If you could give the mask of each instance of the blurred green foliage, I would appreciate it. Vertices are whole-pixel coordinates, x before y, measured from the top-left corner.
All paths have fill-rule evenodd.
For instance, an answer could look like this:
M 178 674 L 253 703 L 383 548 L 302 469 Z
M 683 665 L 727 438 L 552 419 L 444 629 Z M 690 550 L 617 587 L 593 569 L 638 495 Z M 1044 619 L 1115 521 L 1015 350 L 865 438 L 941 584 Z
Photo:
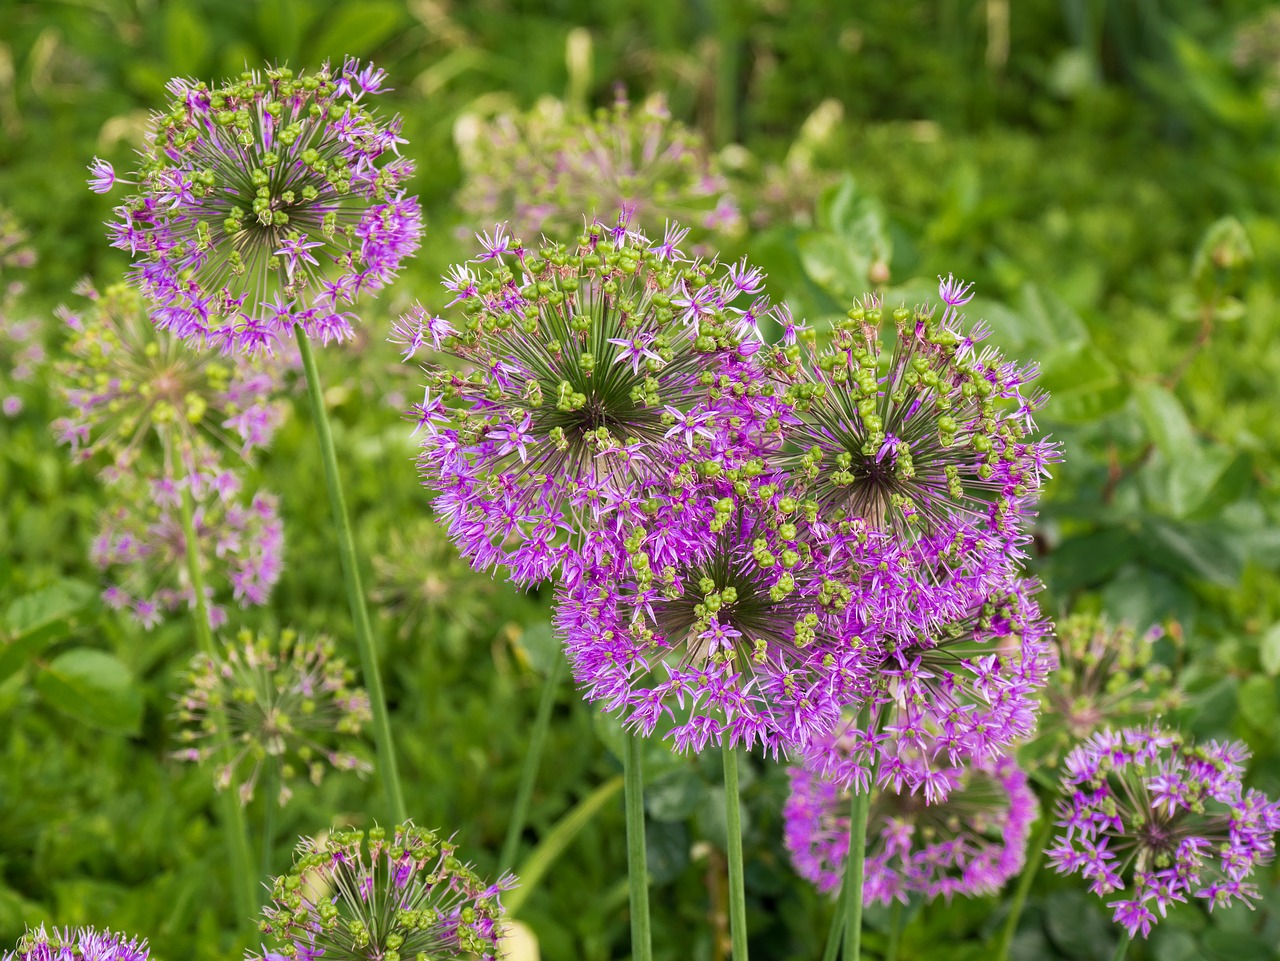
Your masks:
M 85 272 L 110 283 L 124 266 L 102 237 L 111 202 L 84 189 L 85 165 L 96 153 L 124 170 L 170 75 L 217 76 L 268 60 L 304 65 L 350 53 L 388 68 L 431 223 L 425 248 L 395 291 L 364 313 L 368 342 L 322 357 L 359 543 L 385 600 L 377 622 L 410 804 L 418 823 L 453 831 L 483 872 L 494 867 L 550 647 L 548 592 L 522 595 L 403 539 L 428 512 L 400 411 L 418 382 L 380 342 L 390 318 L 414 296 L 436 304 L 440 269 L 467 254 L 469 231 L 451 202 L 461 178 L 451 131 L 461 115 L 529 105 L 541 94 L 608 103 L 618 82 L 635 95 L 666 91 L 674 113 L 721 145 L 736 140 L 744 172 L 805 157 L 789 181 L 790 216 L 768 217 L 726 257 L 751 254 L 800 315 L 819 322 L 877 283 L 891 299 L 920 300 L 949 271 L 978 283 L 969 317 L 987 319 L 1001 348 L 1040 365 L 1053 398 L 1040 420 L 1065 451 L 1037 523 L 1035 564 L 1051 611 L 1100 610 L 1138 626 L 1165 624 L 1172 666 L 1192 695 L 1181 723 L 1199 737 L 1243 737 L 1255 751 L 1251 783 L 1280 793 L 1280 335 L 1280 192 L 1280 21 L 1262 0 L 827 2 L 820 0 L 407 0 L 33 0 L 0 0 L 0 201 L 23 219 L 40 254 L 26 309 L 43 316 Z M 90 469 L 73 467 L 47 430 L 57 404 L 43 385 L 18 419 L 0 421 L 0 944 L 11 944 L 27 923 L 102 924 L 149 936 L 160 958 L 222 959 L 239 950 L 207 774 L 173 763 L 173 695 L 194 643 L 181 621 L 145 634 L 100 608 L 87 552 L 100 496 Z M 718 758 L 676 758 L 655 744 L 645 759 L 657 958 L 708 961 L 725 957 L 724 824 Z M 546 959 L 626 957 L 629 947 L 621 802 L 603 805 L 521 902 Z M 243 617 L 250 626 L 351 633 L 304 403 L 256 472 L 283 500 L 289 567 L 269 609 Z M 789 870 L 781 844 L 782 768 L 756 757 L 742 770 L 752 950 L 760 959 L 818 957 L 829 908 Z M 521 856 L 618 772 L 615 731 L 563 684 Z M 1179 909 L 1130 958 L 1280 958 L 1280 885 L 1271 869 L 1258 912 Z M 1114 935 L 1100 901 L 1048 873 L 1038 879 L 1013 951 L 1017 959 L 1109 957 Z M 1002 898 L 913 906 L 900 958 L 983 958 L 1006 909 Z M 282 812 L 281 839 L 321 830 L 336 818 L 367 825 L 380 804 L 372 785 L 334 777 Z M 885 945 L 888 913 L 868 912 L 870 952 Z M 822 101 L 835 122 L 795 138 Z M 744 176 L 737 189 L 751 211 L 762 181 Z

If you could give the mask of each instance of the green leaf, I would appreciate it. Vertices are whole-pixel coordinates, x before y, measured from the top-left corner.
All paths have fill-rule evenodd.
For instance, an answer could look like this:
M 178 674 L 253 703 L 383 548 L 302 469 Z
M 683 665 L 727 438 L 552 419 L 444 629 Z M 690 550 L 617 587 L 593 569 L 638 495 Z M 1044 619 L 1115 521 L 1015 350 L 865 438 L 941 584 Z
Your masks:
M 1044 419 L 1068 424 L 1092 422 L 1121 408 L 1129 396 L 1129 386 L 1122 382 L 1118 370 L 1099 349 L 1088 343 L 1076 342 L 1051 351 L 1044 357 L 1038 385 L 1050 393 Z
M 845 238 L 833 233 L 812 232 L 800 236 L 796 244 L 806 274 L 817 285 L 847 307 L 852 305 L 852 301 L 865 293 L 869 285 L 868 275 L 871 264 L 871 258 L 848 242 Z
M 705 799 L 707 787 L 695 768 L 686 767 L 668 773 L 657 779 L 652 780 L 645 786 L 645 799 L 646 809 L 651 818 L 658 821 L 683 821 L 694 813 Z
M 312 61 L 331 56 L 339 61 L 345 56 L 365 57 L 394 35 L 402 25 L 404 16 L 400 4 L 382 1 L 338 6 L 331 15 L 324 18 L 325 27 L 309 44 Z
M 1259 660 L 1263 669 L 1269 676 L 1274 677 L 1280 673 L 1280 622 L 1276 622 L 1261 636 L 1258 648 Z
M 7 641 L 0 637 L 0 682 L 23 666 L 31 656 L 71 630 L 74 616 L 94 600 L 96 592 L 88 585 L 77 581 L 63 580 L 39 591 L 21 597 L 12 602 L 5 614 L 3 625 Z
M 1088 341 L 1089 337 L 1088 329 L 1071 307 L 1051 292 L 1028 281 L 1021 289 L 1020 313 L 1024 319 L 1028 345 L 1044 347 Z
M 77 648 L 62 653 L 35 677 L 35 688 L 49 704 L 66 714 L 91 726 L 110 733 L 135 735 L 140 731 L 143 709 L 142 696 L 129 669 L 114 656 L 106 652 L 85 648 Z
M 1251 933 L 1216 929 L 1211 929 L 1204 934 L 1202 941 L 1205 951 L 1205 957 L 1222 961 L 1272 961 L 1275 957 L 1275 948 L 1274 941 Z
M 1156 383 L 1142 383 L 1135 388 L 1134 395 L 1140 415 L 1149 436 L 1159 451 L 1171 462 L 1192 456 L 1196 447 L 1195 432 L 1180 403 L 1171 391 Z
M 540 621 L 527 628 L 515 641 L 517 648 L 537 672 L 544 676 L 548 674 L 556 658 L 563 656 L 560 644 L 549 622 Z
M 1275 723 L 1279 704 L 1277 697 L 1276 682 L 1273 678 L 1256 675 L 1243 680 L 1237 692 L 1237 702 L 1241 717 L 1248 723 L 1262 731 L 1269 731 Z
M 651 882 L 655 884 L 666 884 L 676 879 L 689 864 L 690 839 L 686 823 L 653 821 L 647 825 L 645 834 L 646 852 L 646 864 Z
M 1232 587 L 1237 584 L 1243 570 L 1243 559 L 1235 539 L 1219 525 L 1208 523 L 1190 523 L 1155 517 L 1147 517 L 1143 526 L 1145 534 L 1142 539 L 1144 555 L 1151 563 L 1183 578 L 1202 579 L 1224 587 Z
M 1099 910 L 1096 899 L 1090 898 L 1081 891 L 1068 890 L 1054 893 L 1048 899 L 1045 909 L 1045 927 L 1050 939 L 1059 951 L 1071 958 L 1081 961 L 1091 961 L 1100 956 L 1099 948 L 1115 940 L 1110 926 Z M 1100 955 L 1109 958 L 1110 949 Z

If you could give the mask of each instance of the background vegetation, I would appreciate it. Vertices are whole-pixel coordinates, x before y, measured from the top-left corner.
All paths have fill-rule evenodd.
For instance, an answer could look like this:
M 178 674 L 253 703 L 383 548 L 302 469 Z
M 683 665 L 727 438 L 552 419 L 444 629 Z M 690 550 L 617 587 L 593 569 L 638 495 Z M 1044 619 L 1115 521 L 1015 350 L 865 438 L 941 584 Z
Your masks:
M 970 317 L 986 317 L 1006 351 L 1039 361 L 1053 398 L 1041 421 L 1066 452 L 1038 522 L 1035 565 L 1051 611 L 1092 610 L 1169 632 L 1161 651 L 1190 693 L 1182 724 L 1199 737 L 1243 737 L 1255 751 L 1251 783 L 1280 793 L 1280 416 L 1278 138 L 1280 123 L 1280 10 L 1260 0 L 825 2 L 821 0 L 255 0 L 0 0 L 0 198 L 28 227 L 39 256 L 23 311 L 44 318 L 86 272 L 108 284 L 124 269 L 101 230 L 111 202 L 84 189 L 84 165 L 97 153 L 124 169 L 169 76 L 219 77 L 268 60 L 302 66 L 351 53 L 388 69 L 429 217 L 428 242 L 394 294 L 364 314 L 368 343 L 322 358 L 362 548 L 381 560 L 370 570 L 402 764 L 417 822 L 453 831 L 484 873 L 495 865 L 542 677 L 556 652 L 548 623 L 549 600 L 470 573 L 430 525 L 401 411 L 418 382 L 380 343 L 390 318 L 412 297 L 439 304 L 438 273 L 470 250 L 469 231 L 452 202 L 461 174 L 452 135 L 459 118 L 556 97 L 587 105 L 609 103 L 619 82 L 635 97 L 664 90 L 675 113 L 722 147 L 743 205 L 762 214 L 725 256 L 751 255 L 769 271 L 772 291 L 813 321 L 842 309 L 887 264 L 891 296 L 913 301 L 947 271 L 978 282 Z M 45 382 L 18 418 L 0 422 L 0 945 L 12 943 L 29 922 L 91 923 L 148 935 L 159 958 L 238 957 L 230 897 L 210 881 L 224 869 L 207 773 L 171 762 L 173 695 L 193 644 L 181 620 L 146 634 L 99 607 L 87 552 L 100 498 L 95 478 L 54 445 L 47 423 L 61 411 Z M 720 959 L 726 930 L 719 759 L 674 759 L 657 744 L 650 751 L 648 809 L 657 957 Z M 525 896 L 519 910 L 549 960 L 625 958 L 628 948 L 622 802 L 608 802 Z M 258 466 L 264 484 L 282 495 L 289 567 L 269 609 L 248 614 L 248 622 L 350 635 L 316 455 L 299 396 L 298 415 Z M 781 844 L 782 769 L 754 757 L 744 772 L 752 949 L 759 959 L 818 957 L 829 908 L 789 870 Z M 618 774 L 613 732 L 563 683 L 521 856 L 525 857 L 569 809 Z M 1271 869 L 1258 912 L 1179 910 L 1144 949 L 1147 958 L 1280 958 L 1280 875 Z M 1047 873 L 1036 881 L 1015 958 L 1107 958 L 1114 937 L 1100 901 Z M 903 958 L 981 958 L 1004 913 L 1007 896 L 917 908 Z M 323 829 L 336 816 L 364 825 L 379 802 L 371 784 L 335 777 L 285 810 L 282 839 Z M 59 686 L 58 653 L 85 646 L 113 654 L 126 671 L 98 706 Z M 790 171 L 787 213 L 766 204 L 770 164 Z M 886 920 L 871 912 L 869 947 Z

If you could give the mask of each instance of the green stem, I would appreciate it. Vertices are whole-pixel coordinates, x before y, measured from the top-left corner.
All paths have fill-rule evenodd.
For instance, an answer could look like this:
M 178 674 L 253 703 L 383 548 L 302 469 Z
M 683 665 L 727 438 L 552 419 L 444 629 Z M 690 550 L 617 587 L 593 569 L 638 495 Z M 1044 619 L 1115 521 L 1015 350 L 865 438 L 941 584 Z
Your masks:
M 722 748 L 726 799 L 726 827 L 727 831 L 729 899 L 732 954 L 734 961 L 746 961 L 748 954 L 740 801 L 737 752 L 726 743 Z
M 844 961 L 860 961 L 862 919 L 864 903 L 864 865 L 866 849 L 866 838 L 871 786 L 866 791 L 854 793 L 851 798 L 849 845 L 846 861 L 844 885 L 845 911 L 844 949 L 843 954 Z
M 327 415 L 316 361 L 308 338 L 299 324 L 296 328 L 296 337 L 306 378 L 311 410 L 319 444 L 338 542 L 339 555 L 361 663 L 364 683 L 371 702 L 373 731 L 380 775 L 392 819 L 398 824 L 408 819 L 400 781 L 383 685 L 359 571 L 353 533 L 341 484 L 332 432 Z
M 273 862 L 272 858 L 275 840 L 275 824 L 280 786 L 279 778 L 273 766 L 268 765 L 264 779 L 262 798 L 264 807 L 263 815 L 261 863 L 260 878 L 267 879 L 273 876 L 272 866 Z
M 889 939 L 883 961 L 896 961 L 903 927 L 903 905 L 896 897 L 892 902 Z
M 826 947 L 822 957 L 822 961 L 835 961 L 841 944 L 844 926 L 846 905 L 844 895 L 844 887 L 843 882 L 837 899 L 828 936 Z
M 229 784 L 217 792 L 220 818 L 225 836 L 233 879 L 232 886 L 233 902 L 241 925 L 256 927 L 253 920 L 259 909 L 258 890 L 255 879 L 245 814 L 233 776 Z M 218 654 L 209 621 L 209 613 L 194 524 L 194 502 L 190 489 L 183 491 L 182 517 L 187 567 L 194 599 L 196 631 L 202 649 L 209 658 L 216 659 Z M 215 706 L 216 750 L 219 767 L 231 771 L 232 752 L 225 713 Z
M 1020 875 L 1008 916 L 1002 930 L 995 957 L 996 961 L 1007 961 L 1017 927 L 1032 885 L 1054 826 L 1052 818 L 1043 812 L 1039 829 L 1033 839 L 1027 854 L 1026 862 Z
M 1129 946 L 1131 942 L 1131 936 L 1126 932 L 1122 934 L 1113 957 L 1113 961 L 1124 961 Z
M 644 817 L 643 780 L 640 751 L 640 738 L 628 735 L 624 740 L 624 801 L 625 805 L 632 936 L 632 961 L 652 961 L 652 955 Z
M 525 756 L 513 810 L 499 860 L 499 876 L 506 874 L 513 866 L 521 837 L 526 823 L 529 805 L 539 769 L 551 715 L 566 659 L 557 651 L 544 682 L 527 751 Z
M 717 50 L 715 84 L 715 145 L 721 149 L 736 140 L 737 106 L 738 37 L 735 19 L 737 6 L 733 0 L 713 0 L 713 8 L 716 24 Z

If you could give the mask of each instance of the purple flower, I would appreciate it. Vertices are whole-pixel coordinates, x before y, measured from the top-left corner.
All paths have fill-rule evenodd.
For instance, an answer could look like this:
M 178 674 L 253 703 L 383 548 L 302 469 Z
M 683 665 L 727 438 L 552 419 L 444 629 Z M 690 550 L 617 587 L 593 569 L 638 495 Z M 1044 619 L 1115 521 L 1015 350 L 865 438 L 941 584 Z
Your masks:
M 967 611 L 932 626 L 896 633 L 873 630 L 857 635 L 862 647 L 860 677 L 844 692 L 845 702 L 865 708 L 870 722 L 857 732 L 851 719 L 844 726 L 845 749 L 832 753 L 819 741 L 805 748 L 805 763 L 840 786 L 865 787 L 876 770 L 876 783 L 887 790 L 921 792 L 930 803 L 945 797 L 955 787 L 949 773 L 968 758 L 980 761 L 998 758 L 1034 732 L 1040 691 L 1053 665 L 1048 623 L 1042 619 L 1033 596 L 1038 584 L 1008 571 L 983 592 L 969 598 Z M 856 617 L 866 587 L 854 588 L 848 610 Z M 886 598 L 877 598 L 884 605 L 898 599 L 889 580 Z
M 1179 735 L 1156 727 L 1101 731 L 1069 753 L 1064 765 L 1063 788 L 1066 799 L 1057 806 L 1058 825 L 1066 830 L 1046 853 L 1059 873 L 1079 873 L 1098 896 L 1121 895 L 1107 904 L 1131 935 L 1148 935 L 1152 925 L 1175 903 L 1186 903 L 1188 895 L 1206 899 L 1211 908 L 1257 899 L 1258 891 L 1246 881 L 1253 870 L 1274 858 L 1274 833 L 1280 829 L 1280 805 L 1240 783 L 1248 750 L 1239 742 L 1212 742 L 1199 747 L 1184 743 Z
M 36 375 L 47 362 L 42 321 L 23 316 L 22 299 L 27 287 L 22 275 L 35 263 L 35 253 L 28 243 L 28 236 L 15 216 L 4 207 L 0 207 L 0 398 L 0 409 L 6 417 L 16 417 L 24 406 L 23 389 L 37 379 Z
M 92 175 L 87 181 L 90 188 L 94 193 L 103 194 L 109 192 L 116 182 L 116 174 L 111 164 L 95 157 L 88 169 Z
M 187 350 L 170 334 L 155 329 L 137 293 L 123 285 L 114 285 L 101 294 L 89 289 L 90 304 L 78 313 L 62 308 L 57 312 L 68 329 L 67 360 L 58 365 L 58 389 L 73 413 L 52 423 L 58 439 L 84 460 L 101 451 L 127 463 L 144 451 L 157 449 L 172 456 L 172 448 L 210 442 L 229 447 L 242 457 L 270 442 L 287 409 L 277 398 L 284 372 L 282 362 L 272 358 L 220 358 Z
M 968 762 L 948 773 L 957 786 L 945 800 L 930 804 L 917 795 L 877 790 L 870 801 L 864 896 L 866 904 L 904 902 L 914 893 L 928 898 L 993 894 L 1023 866 L 1030 825 L 1036 820 L 1038 807 L 1025 775 L 1009 757 L 1000 757 L 986 761 Z M 784 808 L 785 843 L 797 872 L 828 894 L 839 890 L 849 843 L 849 793 L 807 766 L 789 767 L 791 790 Z M 847 737 L 833 733 L 821 740 L 823 750 L 840 755 L 851 747 Z
M 42 925 L 37 931 L 28 930 L 19 940 L 15 951 L 0 954 L 0 961 L 148 961 L 149 948 L 145 940 L 130 938 L 104 930 L 100 931 L 87 927 L 49 931 Z
M 242 803 L 250 801 L 265 763 L 275 768 L 276 801 L 283 806 L 293 794 L 291 779 L 303 771 L 313 784 L 320 784 L 328 767 L 367 774 L 373 767 L 352 751 L 335 747 L 340 737 L 356 736 L 371 716 L 367 693 L 352 684 L 352 672 L 327 638 L 307 639 L 288 629 L 275 638 L 242 630 L 234 642 L 226 643 L 216 660 L 201 652 L 193 660 L 186 680 L 189 688 L 178 700 L 178 719 L 186 725 L 179 738 L 184 747 L 174 755 L 181 760 L 203 762 L 219 759 L 220 723 L 225 720 L 233 754 L 221 763 L 214 782 L 220 785 L 238 784 Z
M 313 75 L 295 75 L 287 68 L 270 68 L 216 88 L 179 78 L 168 85 L 174 101 L 156 118 L 132 195 L 117 209 L 111 243 L 135 257 L 134 279 L 153 304 L 156 325 L 199 347 L 216 346 L 226 353 L 268 350 L 296 326 L 325 343 L 352 337 L 350 307 L 361 292 L 376 293 L 394 278 L 404 258 L 416 250 L 422 230 L 419 202 L 402 189 L 414 165 L 397 155 L 399 120 L 381 121 L 360 101 L 382 91 L 383 72 L 349 59 L 337 74 L 326 65 Z M 96 161 L 91 186 L 100 192 L 111 187 L 106 166 Z
M 709 232 L 732 235 L 741 232 L 744 221 L 710 150 L 697 133 L 672 120 L 663 97 L 657 96 L 636 107 L 621 99 L 590 117 L 576 115 L 559 103 L 545 100 L 525 114 L 499 116 L 486 122 L 473 117 L 459 127 L 459 149 L 465 178 L 458 202 L 474 222 L 489 223 L 507 219 L 515 233 L 529 242 L 544 233 L 555 238 L 582 229 L 582 216 L 604 219 L 619 210 L 628 210 L 635 225 L 646 232 L 660 233 L 669 220 L 697 226 L 704 237 Z M 668 235 L 661 249 L 669 255 L 684 239 Z
M 301 840 L 290 873 L 274 879 L 261 930 L 272 938 L 283 954 L 335 961 L 382 961 L 390 957 L 457 958 L 476 957 L 491 961 L 497 956 L 502 911 L 499 894 L 516 883 L 511 875 L 492 885 L 487 884 L 457 858 L 455 845 L 434 833 L 405 822 L 388 835 L 381 827 L 367 831 L 336 830 L 322 838 Z M 271 953 L 266 947 L 256 958 L 267 959 Z
M 436 491 L 435 510 L 464 554 L 480 569 L 503 568 L 516 583 L 529 584 L 582 565 L 584 545 L 606 526 L 616 527 L 644 517 L 644 500 L 667 481 L 672 465 L 701 460 L 744 402 L 722 389 L 719 380 L 747 367 L 759 335 L 751 324 L 744 330 L 733 307 L 739 290 L 710 263 L 679 267 L 655 254 L 646 238 L 629 230 L 623 217 L 620 232 L 592 223 L 576 249 L 550 243 L 536 254 L 518 246 L 500 229 L 483 239 L 486 252 L 470 266 L 455 266 L 444 283 L 460 316 L 447 322 L 418 307 L 401 319 L 393 337 L 409 357 L 435 344 L 465 366 L 428 364 L 427 398 L 412 409 L 421 443 L 419 466 L 425 484 Z M 682 320 L 677 303 L 693 297 L 702 305 L 699 316 Z
M 210 625 L 216 629 L 226 622 L 225 600 L 233 600 L 243 607 L 265 604 L 283 569 L 283 530 L 274 496 L 258 493 L 251 496 L 241 492 L 238 475 L 223 469 L 206 448 L 178 461 L 172 474 L 148 479 L 130 470 L 106 471 L 113 503 L 104 513 L 102 527 L 91 545 L 90 559 L 113 580 L 104 599 L 115 609 L 126 609 L 148 630 L 162 620 L 165 614 L 194 606 L 195 597 L 190 581 L 181 510 L 182 491 L 190 491 L 194 504 L 194 522 L 199 562 L 203 570 Z
M 850 591 L 818 550 L 812 526 L 777 477 L 759 474 L 761 462 L 756 458 L 722 472 L 718 480 L 688 483 L 645 503 L 645 521 L 621 525 L 614 536 L 601 536 L 596 559 L 559 596 L 556 617 L 575 675 L 589 699 L 622 716 L 625 725 L 646 736 L 663 727 L 676 749 L 700 751 L 709 744 L 761 745 L 776 756 L 831 728 L 840 717 L 841 693 L 855 685 L 861 669 L 859 641 L 844 625 Z

